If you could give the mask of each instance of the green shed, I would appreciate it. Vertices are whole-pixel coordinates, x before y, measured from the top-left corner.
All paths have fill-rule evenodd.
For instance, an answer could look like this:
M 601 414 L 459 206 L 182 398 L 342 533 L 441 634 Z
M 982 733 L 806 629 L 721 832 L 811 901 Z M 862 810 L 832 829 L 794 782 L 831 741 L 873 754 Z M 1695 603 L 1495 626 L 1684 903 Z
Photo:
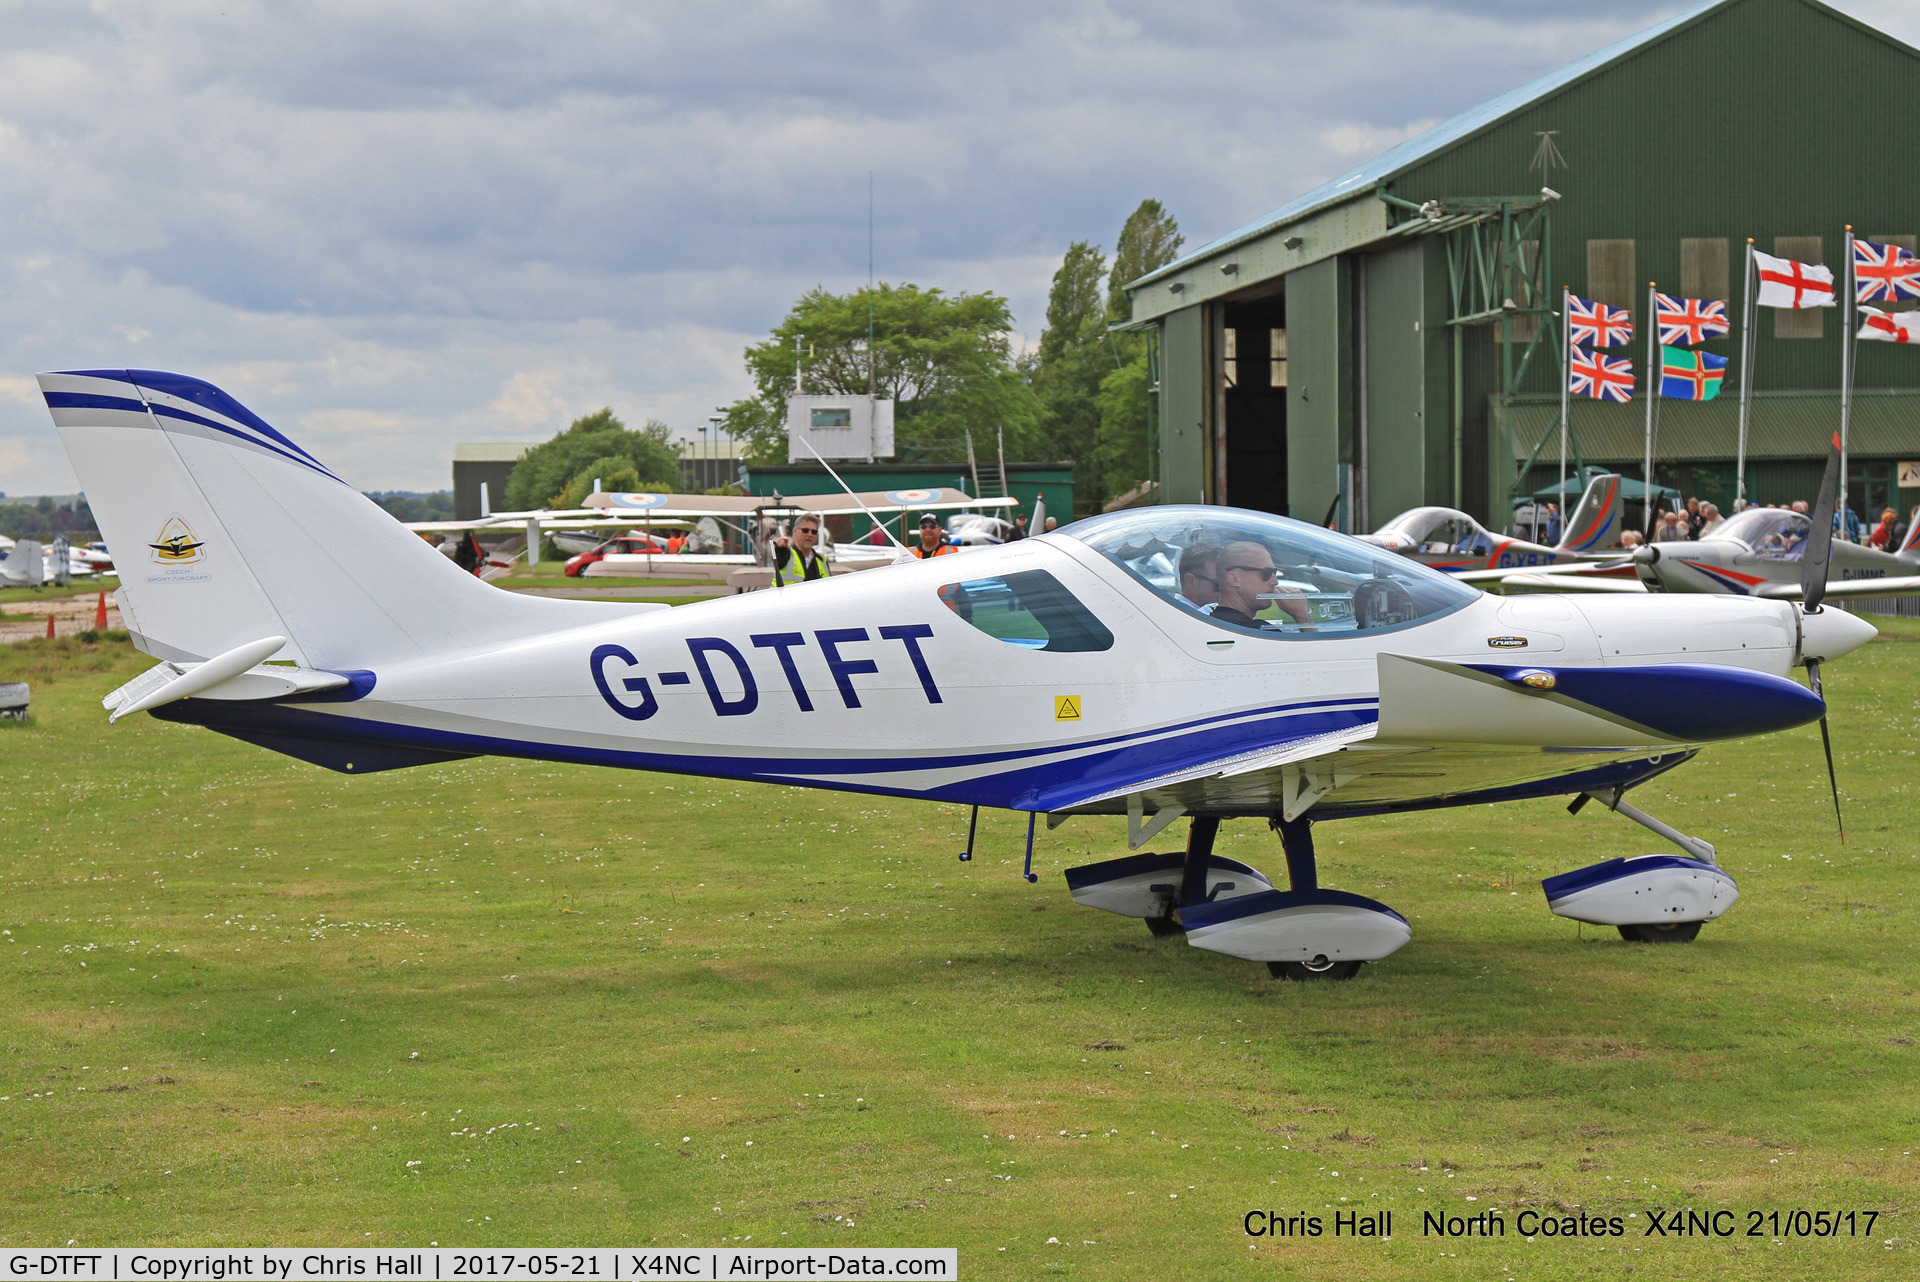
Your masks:
M 1499 528 L 1514 498 L 1555 483 L 1559 471 L 1560 289 L 1626 309 L 1644 326 L 1649 283 L 1670 294 L 1728 301 L 1736 332 L 1705 347 L 1732 359 L 1723 395 L 1707 404 L 1660 400 L 1654 481 L 1729 503 L 1737 448 L 1739 382 L 1751 380 L 1747 496 L 1762 502 L 1812 496 L 1827 439 L 1838 426 L 1844 310 L 1758 311 L 1751 370 L 1737 355 L 1746 248 L 1841 270 L 1845 231 L 1913 250 L 1920 221 L 1915 182 L 1884 129 L 1867 127 L 1866 102 L 1903 102 L 1920 88 L 1920 52 L 1815 0 L 1713 0 L 1476 107 L 1129 285 L 1133 327 L 1149 332 L 1158 392 L 1151 420 L 1159 501 L 1230 503 L 1368 531 L 1416 504 L 1458 506 Z M 1920 502 L 1920 491 L 1898 492 L 1901 461 L 1920 460 L 1920 348 L 1861 342 L 1850 438 L 1849 503 L 1861 513 Z M 1639 378 L 1632 404 L 1573 403 L 1569 468 L 1596 462 L 1641 476 L 1648 378 L 1644 327 L 1625 351 Z

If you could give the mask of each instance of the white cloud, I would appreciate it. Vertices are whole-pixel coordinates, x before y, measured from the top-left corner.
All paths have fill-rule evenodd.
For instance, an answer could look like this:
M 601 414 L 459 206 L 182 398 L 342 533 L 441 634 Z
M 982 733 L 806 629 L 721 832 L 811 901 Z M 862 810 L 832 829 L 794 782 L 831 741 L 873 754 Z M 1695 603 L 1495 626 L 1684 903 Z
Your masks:
M 808 287 L 847 288 L 866 279 L 866 175 L 875 173 L 875 264 L 881 278 L 1006 293 L 1025 337 L 1038 337 L 1049 275 L 1071 239 L 1111 244 L 1123 216 L 1146 195 L 1165 200 L 1198 245 L 1440 119 L 1678 10 L 1659 0 L 1595 7 L 1570 0 L 1230 0 L 984 0 L 963 6 L 923 0 L 744 0 L 731 4 L 609 5 L 593 0 L 294 0 L 272 4 L 235 0 L 28 0 L 10 5 L 0 71 L 0 387 L 0 488 L 19 493 L 74 485 L 42 408 L 14 392 L 34 370 L 120 364 L 177 369 L 216 381 L 367 488 L 445 486 L 453 439 L 525 439 L 605 403 L 635 422 L 655 414 L 687 432 L 749 387 L 738 355 Z M 1911 0 L 1853 0 L 1851 11 L 1915 38 Z

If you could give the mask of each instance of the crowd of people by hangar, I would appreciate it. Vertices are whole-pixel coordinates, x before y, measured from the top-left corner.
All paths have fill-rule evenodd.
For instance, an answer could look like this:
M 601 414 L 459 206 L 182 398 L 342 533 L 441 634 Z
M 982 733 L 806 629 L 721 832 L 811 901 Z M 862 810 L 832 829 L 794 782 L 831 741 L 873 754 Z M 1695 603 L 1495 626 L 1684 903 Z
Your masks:
M 1901 549 L 1913 520 L 1920 517 L 1920 507 L 1916 507 L 1904 521 L 1894 508 L 1886 507 L 1871 529 L 1865 528 L 1858 515 L 1850 509 L 1835 516 L 1833 537 L 1891 552 Z M 1662 513 L 1656 523 L 1651 537 L 1654 543 L 1696 540 L 1711 536 L 1726 523 L 1715 504 L 1690 497 L 1683 508 Z M 1805 537 L 1805 522 L 1784 521 L 1763 523 L 1768 532 L 1764 537 L 1779 548 Z M 1758 504 L 1736 501 L 1735 513 L 1777 511 L 1807 517 L 1812 509 L 1807 500 L 1795 500 L 1786 504 Z M 1623 545 L 1631 547 L 1645 541 L 1639 531 L 1628 531 L 1623 537 Z
M 1713 536 L 1730 518 L 1723 516 L 1717 504 L 1697 497 L 1687 497 L 1683 506 L 1659 512 L 1650 535 L 1630 529 L 1623 532 L 1620 545 L 1629 549 L 1650 542 L 1695 541 Z M 1893 553 L 1903 546 L 1914 521 L 1920 519 L 1920 506 L 1916 506 L 1903 521 L 1894 508 L 1886 507 L 1871 528 L 1865 527 L 1857 514 L 1849 509 L 1835 516 L 1834 537 Z M 1786 504 L 1761 504 L 1735 500 L 1734 514 L 1770 510 L 1807 516 L 1812 508 L 1807 500 L 1795 500 Z M 1797 528 L 1801 539 L 1805 537 L 1804 522 L 1770 523 L 1767 536 L 1777 550 L 1793 541 Z M 1547 502 L 1543 541 L 1549 544 L 1558 543 L 1562 519 L 1556 505 Z

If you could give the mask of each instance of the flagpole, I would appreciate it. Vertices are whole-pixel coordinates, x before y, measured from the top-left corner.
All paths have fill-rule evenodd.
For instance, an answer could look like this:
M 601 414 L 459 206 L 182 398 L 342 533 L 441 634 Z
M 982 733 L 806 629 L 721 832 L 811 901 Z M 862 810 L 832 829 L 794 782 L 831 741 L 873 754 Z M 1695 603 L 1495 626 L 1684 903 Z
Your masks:
M 1845 231 L 1845 273 L 1846 295 L 1842 338 L 1842 380 L 1839 439 L 1840 443 L 1840 465 L 1838 479 L 1838 509 L 1841 537 L 1845 539 L 1847 506 L 1848 450 L 1851 401 L 1854 378 L 1854 345 L 1853 341 L 1855 306 L 1854 235 L 1850 223 Z
M 1570 409 L 1569 388 L 1571 375 L 1570 362 L 1570 309 L 1569 302 L 1570 288 L 1563 284 L 1562 313 L 1563 342 L 1561 351 L 1562 357 L 1559 478 L 1557 497 L 1561 515 L 1563 537 L 1566 531 L 1567 509 L 1565 484 L 1566 482 Z
M 1748 437 L 1749 408 L 1753 377 L 1753 313 L 1754 299 L 1753 278 L 1754 258 L 1753 239 L 1747 237 L 1743 290 L 1740 354 L 1741 361 L 1735 508 L 1739 510 L 1745 502 L 1745 466 Z
M 1659 387 L 1655 361 L 1655 343 L 1658 327 L 1653 321 L 1655 310 L 1655 282 L 1650 282 L 1647 308 L 1642 317 L 1642 323 L 1646 325 L 1647 341 L 1647 403 L 1645 437 L 1645 469 L 1643 473 L 1643 505 L 1646 528 L 1645 535 L 1648 542 L 1652 541 L 1654 523 L 1653 472 L 1654 416 Z

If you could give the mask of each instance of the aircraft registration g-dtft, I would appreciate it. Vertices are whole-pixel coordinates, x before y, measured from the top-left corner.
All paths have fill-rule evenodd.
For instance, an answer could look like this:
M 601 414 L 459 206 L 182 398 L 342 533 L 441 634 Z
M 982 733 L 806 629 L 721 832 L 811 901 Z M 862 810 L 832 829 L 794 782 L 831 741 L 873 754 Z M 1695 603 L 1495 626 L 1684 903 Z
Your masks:
M 190 552 L 124 559 L 118 602 L 138 646 L 163 662 L 106 698 L 114 719 L 147 710 L 351 774 L 492 754 L 800 785 L 1020 810 L 1035 815 L 1126 814 L 1134 850 L 1182 815 L 1191 819 L 1185 853 L 1132 855 L 1067 872 L 1073 897 L 1294 977 L 1346 976 L 1406 943 L 1410 925 L 1382 902 L 1319 886 L 1310 828 L 1315 820 L 1554 795 L 1596 800 L 1668 837 L 1687 853 L 1613 860 L 1544 882 L 1552 910 L 1644 938 L 1689 938 L 1738 893 L 1709 846 L 1635 810 L 1621 796 L 1713 742 L 1809 724 L 1825 705 L 1788 675 L 1794 665 L 1852 651 L 1875 630 L 1841 611 L 1805 613 L 1789 602 L 1713 597 L 1494 598 L 1390 552 L 1297 521 L 1231 508 L 1171 506 L 1115 512 L 1009 545 L 675 608 L 546 599 L 501 592 L 462 572 L 286 437 L 211 384 L 169 373 L 96 369 L 39 376 L 52 415 L 111 547 L 149 548 L 166 529 L 189 531 Z M 1283 838 L 1290 888 L 1211 850 L 1221 820 L 1270 819 Z M 1198 542 L 1214 547 L 1222 598 L 1207 614 L 1177 594 L 1179 557 Z

